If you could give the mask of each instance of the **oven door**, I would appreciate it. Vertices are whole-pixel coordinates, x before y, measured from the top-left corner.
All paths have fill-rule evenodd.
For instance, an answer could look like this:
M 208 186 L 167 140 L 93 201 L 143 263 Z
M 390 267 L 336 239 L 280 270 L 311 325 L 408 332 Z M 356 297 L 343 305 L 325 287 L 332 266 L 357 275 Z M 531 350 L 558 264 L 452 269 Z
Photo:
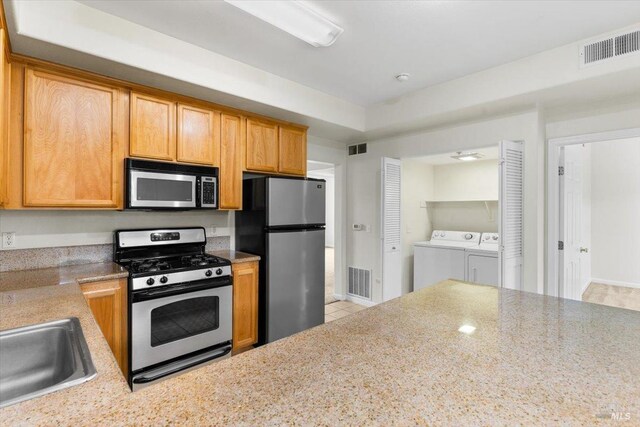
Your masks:
M 181 291 L 180 285 L 134 293 L 131 308 L 131 372 L 173 359 L 232 339 L 232 288 L 230 280 L 225 280 L 226 285 L 220 286 L 220 282 L 213 280 L 186 285 Z M 189 291 L 194 288 L 199 290 Z
M 129 174 L 128 208 L 196 208 L 196 199 L 197 177 L 193 175 L 166 173 L 149 172 L 140 170 L 130 169 Z

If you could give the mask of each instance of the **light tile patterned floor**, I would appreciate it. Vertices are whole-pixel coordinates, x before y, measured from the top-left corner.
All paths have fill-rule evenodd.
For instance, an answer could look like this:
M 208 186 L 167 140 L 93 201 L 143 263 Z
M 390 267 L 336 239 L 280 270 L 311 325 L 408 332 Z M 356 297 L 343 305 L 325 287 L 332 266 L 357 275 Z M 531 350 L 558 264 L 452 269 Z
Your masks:
M 583 294 L 582 299 L 583 301 L 627 309 L 640 311 L 640 289 L 619 286 L 607 285 L 596 283 L 591 283 Z
M 347 316 L 361 310 L 365 309 L 366 307 L 361 305 L 346 301 L 339 301 L 325 305 L 325 323 Z

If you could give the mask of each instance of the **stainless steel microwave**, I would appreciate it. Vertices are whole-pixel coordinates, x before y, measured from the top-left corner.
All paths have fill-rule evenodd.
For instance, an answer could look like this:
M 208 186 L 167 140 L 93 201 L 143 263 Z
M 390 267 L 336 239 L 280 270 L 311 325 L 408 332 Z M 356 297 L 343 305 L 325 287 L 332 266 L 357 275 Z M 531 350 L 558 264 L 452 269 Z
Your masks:
M 125 159 L 126 180 L 126 209 L 165 210 L 218 209 L 218 168 L 202 166 L 197 166 L 132 159 Z

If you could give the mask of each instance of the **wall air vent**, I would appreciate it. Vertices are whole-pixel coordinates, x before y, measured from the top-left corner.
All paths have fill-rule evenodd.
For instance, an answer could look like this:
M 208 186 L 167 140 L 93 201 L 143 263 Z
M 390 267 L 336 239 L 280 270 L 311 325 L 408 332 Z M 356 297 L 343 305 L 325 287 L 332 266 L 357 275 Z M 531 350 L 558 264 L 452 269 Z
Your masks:
M 596 63 L 631 54 L 640 52 L 640 30 L 636 30 L 628 33 L 614 35 L 605 39 L 585 44 L 581 47 L 580 56 L 581 66 L 585 66 Z
M 353 267 L 348 267 L 348 294 L 362 298 L 371 300 L 371 270 L 367 270 Z
M 363 154 L 367 152 L 367 144 L 365 143 L 361 143 L 363 144 L 360 144 L 348 146 L 348 155 L 352 155 Z

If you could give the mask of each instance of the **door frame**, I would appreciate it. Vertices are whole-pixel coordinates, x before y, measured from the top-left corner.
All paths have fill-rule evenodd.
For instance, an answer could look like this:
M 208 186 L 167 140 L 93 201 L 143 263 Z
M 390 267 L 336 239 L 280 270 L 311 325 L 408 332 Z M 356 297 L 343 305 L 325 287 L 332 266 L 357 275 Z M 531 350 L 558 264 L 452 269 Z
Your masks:
M 547 275 L 544 292 L 547 295 L 558 297 L 560 293 L 559 284 L 559 276 L 560 268 L 557 244 L 560 238 L 560 196 L 558 168 L 560 163 L 560 148 L 566 146 L 640 137 L 640 128 L 631 128 L 611 131 L 548 139 L 547 144 L 547 242 L 547 253 L 546 257 Z
M 334 178 L 334 296 L 338 300 L 345 300 L 347 295 L 346 250 L 346 182 L 346 166 L 343 162 L 339 162 L 332 160 L 317 160 L 309 155 L 307 162 L 321 165 L 334 169 L 333 180 Z M 307 173 L 314 171 L 308 171 Z

